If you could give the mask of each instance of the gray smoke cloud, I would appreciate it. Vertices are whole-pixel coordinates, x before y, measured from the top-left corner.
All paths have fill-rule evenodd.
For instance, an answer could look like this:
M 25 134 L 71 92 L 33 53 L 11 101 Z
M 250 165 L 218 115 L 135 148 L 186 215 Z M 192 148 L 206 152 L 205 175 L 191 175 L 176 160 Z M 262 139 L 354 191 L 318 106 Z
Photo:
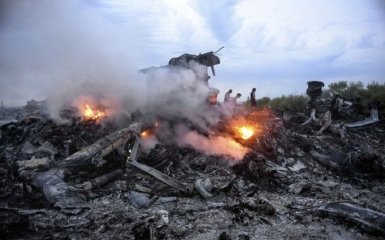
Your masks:
M 1 98 L 7 105 L 23 105 L 28 100 L 33 98 L 39 100 L 47 99 L 52 117 L 56 119 L 61 108 L 67 105 L 75 105 L 83 99 L 93 102 L 98 101 L 112 111 L 116 109 L 130 113 L 138 109 L 147 114 L 161 112 L 165 115 L 175 115 L 187 117 L 192 117 L 202 108 L 202 101 L 208 93 L 208 87 L 197 80 L 197 76 L 204 73 L 206 69 L 198 65 L 177 71 L 166 68 L 157 69 L 148 74 L 143 74 L 138 71 L 142 58 L 140 41 L 141 37 L 140 26 L 132 26 L 128 29 L 121 26 L 92 7 L 81 1 L 74 0 L 58 1 L 44 0 L 37 2 L 19 0 L 21 1 L 5 1 L 1 2 L 0 45 Z
M 220 111 L 208 111 L 205 101 L 210 90 L 208 86 L 200 80 L 207 72 L 207 67 L 192 63 L 189 68 L 178 69 L 165 67 L 152 69 L 146 73 L 138 71 L 142 58 L 140 41 L 141 37 L 140 27 L 123 28 L 93 8 L 77 0 L 42 0 L 38 2 L 18 0 L 20 1 L 1 1 L 0 6 L 1 15 L 0 28 L 0 92 L 2 100 L 9 105 L 24 105 L 28 99 L 47 100 L 51 117 L 60 122 L 60 110 L 68 106 L 79 106 L 85 102 L 94 106 L 98 104 L 105 106 L 109 115 L 124 114 L 128 115 L 139 109 L 145 117 L 160 117 L 164 119 L 185 119 L 202 129 L 217 121 Z M 190 146 L 209 154 L 229 154 L 229 146 L 220 147 L 221 138 L 218 144 L 214 144 L 213 140 L 194 132 L 184 131 L 184 134 L 177 133 L 171 126 L 161 128 L 164 136 L 174 138 L 184 146 Z M 215 149 L 209 148 L 215 145 Z
M 210 155 L 226 155 L 231 157 L 236 160 L 241 160 L 249 150 L 247 147 L 245 147 L 236 141 L 231 137 L 225 135 L 221 136 L 220 135 L 212 136 L 204 136 L 195 131 L 188 130 L 183 126 L 178 126 L 177 132 L 178 140 L 178 145 L 182 147 L 192 147 L 198 151 Z
M 87 91 L 86 86 L 81 84 L 87 79 L 99 88 L 109 86 L 108 90 L 113 91 L 112 87 L 120 88 L 119 84 L 123 84 L 123 80 L 131 79 L 136 67 L 132 59 L 139 60 L 140 56 L 136 49 L 140 49 L 135 39 L 130 38 L 135 31 L 137 36 L 140 31 L 133 29 L 129 30 L 122 29 L 108 19 L 97 12 L 91 7 L 83 5 L 80 1 L 73 0 L 63 1 L 55 1 L 43 0 L 38 2 L 22 0 L 18 1 L 2 1 L 1 5 L 0 38 L 0 50 L 1 96 L 7 105 L 21 105 L 33 97 L 39 100 L 50 98 L 57 105 L 61 98 L 66 95 L 77 94 L 82 91 Z

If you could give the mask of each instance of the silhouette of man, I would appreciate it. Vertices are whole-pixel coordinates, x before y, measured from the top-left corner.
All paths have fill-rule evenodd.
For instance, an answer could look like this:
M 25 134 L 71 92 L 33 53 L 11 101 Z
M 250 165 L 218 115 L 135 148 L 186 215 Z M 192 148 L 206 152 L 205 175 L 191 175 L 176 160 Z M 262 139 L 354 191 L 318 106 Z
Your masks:
M 257 106 L 256 97 L 255 99 L 255 94 L 256 88 L 253 88 L 251 93 L 250 94 L 250 99 L 251 105 L 252 107 L 256 107 Z

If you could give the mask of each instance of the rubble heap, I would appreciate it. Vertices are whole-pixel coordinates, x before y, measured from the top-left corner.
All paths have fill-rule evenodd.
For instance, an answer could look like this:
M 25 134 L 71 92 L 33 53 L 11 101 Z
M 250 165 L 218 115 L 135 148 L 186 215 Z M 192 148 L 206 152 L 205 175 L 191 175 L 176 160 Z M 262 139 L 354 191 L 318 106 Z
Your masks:
M 332 132 L 316 133 L 319 129 L 311 125 L 300 125 L 306 118 L 298 114 L 290 117 L 271 114 L 265 124 L 265 129 L 258 137 L 244 143 L 250 150 L 240 162 L 224 155 L 205 155 L 187 147 L 181 148 L 174 145 L 159 144 L 149 152 L 140 151 L 140 133 L 145 125 L 131 122 L 123 129 L 108 123 L 89 120 L 72 119 L 72 123 L 67 125 L 57 125 L 44 114 L 44 108 L 35 102 L 30 102 L 24 108 L 2 109 L 0 124 L 0 238 L 59 239 L 77 238 L 90 239 L 255 239 L 263 238 L 276 239 L 320 238 L 325 239 L 382 239 L 385 234 L 385 186 L 384 182 L 385 172 L 385 124 L 382 120 L 373 125 L 348 130 L 344 139 Z

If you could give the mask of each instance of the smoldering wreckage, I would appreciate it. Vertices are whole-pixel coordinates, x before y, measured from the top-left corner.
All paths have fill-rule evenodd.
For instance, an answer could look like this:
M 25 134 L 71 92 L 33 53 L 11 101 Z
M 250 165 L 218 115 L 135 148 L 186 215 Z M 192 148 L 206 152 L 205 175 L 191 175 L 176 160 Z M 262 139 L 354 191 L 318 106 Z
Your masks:
M 204 103 L 207 107 L 205 114 L 218 113 L 219 121 L 205 129 L 184 118 L 148 117 L 139 110 L 124 120 L 124 128 L 110 120 L 105 108 L 84 103 L 81 107 L 63 109 L 62 114 L 71 124 L 57 125 L 46 113 L 45 102 L 30 101 L 22 108 L 1 108 L 0 157 L 1 190 L 0 223 L 0 238 L 5 239 L 258 239 L 382 239 L 385 235 L 385 180 L 385 124 L 378 110 L 378 103 L 372 103 L 369 110 L 358 111 L 359 103 L 348 101 L 336 94 L 330 99 L 321 99 L 323 82 L 308 82 L 309 108 L 310 114 L 265 109 L 261 110 L 237 107 L 234 114 L 223 114 L 216 98 L 218 92 L 213 88 Z M 172 69 L 189 68 L 192 63 L 205 67 L 207 73 L 198 77 L 198 81 L 208 82 L 207 67 L 215 76 L 214 65 L 221 63 L 213 51 L 200 55 L 185 54 L 171 60 L 165 68 Z M 207 140 L 193 149 L 189 144 L 181 145 L 171 139 L 170 129 L 177 129 L 181 123 L 190 131 L 186 135 L 193 138 L 197 132 Z M 146 149 L 146 142 L 156 139 L 156 144 Z M 141 70 L 145 74 L 151 74 L 154 68 Z M 218 147 L 223 149 L 210 151 Z

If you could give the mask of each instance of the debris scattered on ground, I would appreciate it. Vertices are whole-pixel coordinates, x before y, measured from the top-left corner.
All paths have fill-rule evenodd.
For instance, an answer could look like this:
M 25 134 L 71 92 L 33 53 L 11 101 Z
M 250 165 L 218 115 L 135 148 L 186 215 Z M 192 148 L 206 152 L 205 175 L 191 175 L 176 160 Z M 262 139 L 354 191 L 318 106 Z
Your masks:
M 190 148 L 161 142 L 149 152 L 141 149 L 140 133 L 146 124 L 142 122 L 130 122 L 124 129 L 101 121 L 74 119 L 68 125 L 58 125 L 46 116 L 42 105 L 32 108 L 3 109 L 1 114 L 0 135 L 0 238 L 59 239 L 75 238 L 92 239 L 255 239 L 263 238 L 276 239 L 369 239 L 382 239 L 385 235 L 385 183 L 385 151 L 384 146 L 385 124 L 380 116 L 374 124 L 347 129 L 344 139 L 332 132 L 318 133 L 318 127 L 311 124 L 301 125 L 305 118 L 292 116 L 282 118 L 273 113 L 265 115 L 263 131 L 256 137 L 247 141 L 239 139 L 240 144 L 248 148 L 248 152 L 240 161 L 226 155 L 211 155 L 200 153 Z M 222 127 L 216 131 L 230 130 Z

